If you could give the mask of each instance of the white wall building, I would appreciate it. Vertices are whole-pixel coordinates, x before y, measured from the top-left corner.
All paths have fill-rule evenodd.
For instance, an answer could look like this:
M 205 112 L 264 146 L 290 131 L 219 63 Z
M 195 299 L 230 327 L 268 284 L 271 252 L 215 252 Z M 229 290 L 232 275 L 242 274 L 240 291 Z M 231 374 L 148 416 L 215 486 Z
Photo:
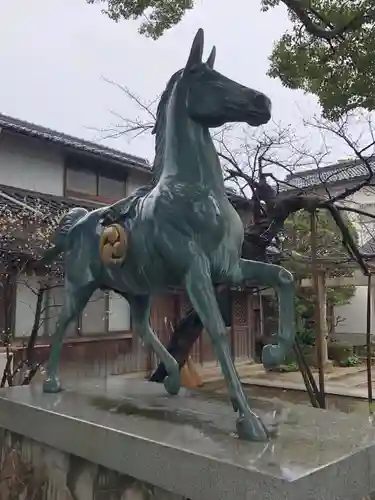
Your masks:
M 0 209 L 15 207 L 26 201 L 27 205 L 42 210 L 57 210 L 62 204 L 84 206 L 92 208 L 104 203 L 111 203 L 131 193 L 138 187 L 147 183 L 150 178 L 150 168 L 146 160 L 118 151 L 62 134 L 42 127 L 5 116 L 0 114 Z M 79 331 L 84 337 L 111 333 L 116 334 L 129 331 L 131 327 L 129 307 L 125 300 L 113 293 L 109 294 L 98 292 L 90 301 L 77 324 L 72 326 L 70 333 L 74 335 Z M 34 318 L 37 296 L 40 279 L 34 276 L 20 276 L 13 290 L 14 309 L 6 320 L 4 307 L 0 307 L 0 329 L 4 329 L 5 321 L 12 321 L 16 338 L 29 337 Z M 53 332 L 62 298 L 62 287 L 58 286 L 47 292 L 44 304 L 43 322 L 40 328 L 40 335 L 49 335 Z M 3 295 L 0 299 L 0 306 L 5 299 Z

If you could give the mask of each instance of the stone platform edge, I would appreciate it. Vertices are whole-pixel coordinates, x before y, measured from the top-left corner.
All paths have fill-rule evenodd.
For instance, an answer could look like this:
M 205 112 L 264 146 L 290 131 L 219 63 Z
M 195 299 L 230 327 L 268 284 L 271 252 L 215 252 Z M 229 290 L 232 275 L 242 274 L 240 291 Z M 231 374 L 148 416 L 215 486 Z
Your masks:
M 63 412 L 57 410 L 66 393 L 55 395 L 42 395 L 40 387 L 16 387 L 0 391 L 0 427 L 63 452 L 74 455 L 188 498 L 192 500 L 199 499 L 259 499 L 264 497 L 268 500 L 298 499 L 333 500 L 359 499 L 375 490 L 374 468 L 375 464 L 375 446 L 364 447 L 356 453 L 306 476 L 296 478 L 282 479 L 259 470 L 241 467 L 234 463 L 189 450 L 172 446 L 156 439 L 150 439 L 142 435 L 129 432 L 120 423 L 126 423 L 126 417 L 93 409 L 87 409 L 88 419 L 79 417 L 68 409 Z M 38 401 L 47 403 L 48 408 L 33 404 Z M 179 432 L 172 425 L 170 433 Z M 355 475 L 355 481 L 350 480 Z
M 218 461 L 213 464 L 212 459 L 201 455 L 194 455 L 182 449 L 177 449 L 159 442 L 153 441 L 112 428 L 107 427 L 99 423 L 81 419 L 14 401 L 4 396 L 4 392 L 0 391 L 0 426 L 9 431 L 63 452 L 74 455 L 105 467 L 191 499 L 216 499 L 245 498 L 246 490 L 253 489 L 259 482 L 259 474 L 239 469 L 233 465 Z M 262 477 L 262 486 L 269 490 L 274 489 L 274 495 L 269 495 L 269 499 L 280 499 L 279 491 L 284 488 L 282 479 L 277 481 L 271 476 L 268 478 Z M 28 390 L 18 387 L 14 389 Z

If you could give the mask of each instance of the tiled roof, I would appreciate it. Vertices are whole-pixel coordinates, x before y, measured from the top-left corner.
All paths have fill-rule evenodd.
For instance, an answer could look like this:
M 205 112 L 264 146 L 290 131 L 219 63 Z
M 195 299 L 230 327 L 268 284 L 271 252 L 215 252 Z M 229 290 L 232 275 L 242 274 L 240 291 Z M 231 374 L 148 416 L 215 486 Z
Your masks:
M 5 261 L 6 256 L 17 259 L 23 256 L 34 260 L 40 258 L 44 249 L 48 248 L 50 236 L 57 226 L 60 216 L 73 207 L 78 205 L 89 209 L 97 208 L 99 204 L 83 201 L 75 201 L 60 197 L 0 185 L 0 262 Z
M 37 211 L 44 217 L 50 216 L 52 217 L 57 215 L 64 211 L 76 206 L 81 206 L 90 209 L 98 208 L 98 204 L 87 201 L 70 200 L 66 198 L 36 192 L 7 186 L 0 185 L 0 214 L 6 210 L 20 210 L 26 213 L 30 212 Z M 29 211 L 27 207 L 31 209 Z
M 362 254 L 375 254 L 375 237 L 372 237 L 359 249 Z
M 145 159 L 117 150 L 88 141 L 58 132 L 51 129 L 21 120 L 1 114 L 0 115 L 0 128 L 6 129 L 14 132 L 54 143 L 68 148 L 87 153 L 113 161 L 126 163 L 136 169 L 149 170 L 150 166 L 149 162 Z
M 295 188 L 300 189 L 304 189 L 313 187 L 323 183 L 329 184 L 364 177 L 368 174 L 367 166 L 362 163 L 358 160 L 349 160 L 351 161 L 342 162 L 318 169 L 303 171 L 288 175 L 284 181 L 288 184 L 283 186 L 283 190 L 287 190 Z M 375 158 L 369 159 L 371 169 L 375 174 Z
M 4 185 L 0 185 L 0 211 L 5 206 L 9 209 L 23 209 L 22 205 L 25 204 L 32 209 L 39 211 L 45 216 L 58 214 L 75 206 L 86 207 L 88 210 L 97 208 L 101 204 L 85 200 L 74 200 L 66 198 L 13 187 Z M 228 197 L 235 206 L 239 205 L 250 206 L 251 201 L 244 197 L 231 192 L 227 192 Z M 28 207 L 24 207 L 26 211 Z

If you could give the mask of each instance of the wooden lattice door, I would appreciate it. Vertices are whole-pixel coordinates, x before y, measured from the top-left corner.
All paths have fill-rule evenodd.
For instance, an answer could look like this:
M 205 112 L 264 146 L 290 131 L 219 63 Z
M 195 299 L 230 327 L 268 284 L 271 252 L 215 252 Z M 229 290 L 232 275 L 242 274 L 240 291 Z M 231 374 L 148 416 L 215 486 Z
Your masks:
M 253 334 L 251 326 L 252 310 L 251 295 L 246 291 L 235 292 L 232 295 L 232 315 L 231 342 L 232 355 L 235 360 L 244 360 L 251 359 L 253 355 L 253 342 L 254 344 Z

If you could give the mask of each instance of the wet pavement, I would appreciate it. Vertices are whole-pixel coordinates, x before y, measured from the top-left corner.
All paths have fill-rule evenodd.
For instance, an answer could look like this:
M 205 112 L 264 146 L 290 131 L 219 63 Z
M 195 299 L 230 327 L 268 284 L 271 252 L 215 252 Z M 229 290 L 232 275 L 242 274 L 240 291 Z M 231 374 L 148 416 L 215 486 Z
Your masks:
M 264 387 L 252 385 L 244 385 L 245 394 L 250 398 L 256 398 L 269 400 L 279 404 L 288 405 L 288 403 L 295 404 L 299 404 L 311 406 L 307 392 L 301 390 L 285 389 L 269 387 Z M 345 396 L 329 394 L 326 398 L 327 409 L 347 413 L 356 413 L 365 416 L 370 416 L 374 410 L 373 405 L 371 408 L 366 400 L 360 398 Z M 201 390 L 209 393 L 213 393 L 222 395 L 226 395 L 227 391 L 224 385 L 224 381 L 207 382 Z
M 270 400 L 284 404 L 304 404 L 309 405 L 309 398 L 305 388 L 301 374 L 297 372 L 282 373 L 274 372 L 265 372 L 262 365 L 251 363 L 247 362 L 237 363 L 237 369 L 244 387 L 245 391 L 249 398 L 253 397 Z M 346 413 L 358 413 L 362 415 L 370 415 L 369 406 L 367 402 L 367 374 L 364 366 L 344 368 L 334 368 L 325 376 L 326 382 L 327 399 L 327 409 L 336 410 Z M 226 391 L 218 363 L 207 364 L 203 367 L 196 366 L 204 380 L 203 391 L 224 395 Z M 119 375 L 120 378 L 124 377 L 131 380 L 146 377 L 141 372 L 123 376 Z M 71 382 L 70 377 L 63 377 L 65 384 L 77 385 L 77 376 Z M 35 377 L 34 385 L 39 385 L 44 377 Z M 318 373 L 312 373 L 317 381 Z M 373 376 L 374 390 L 375 396 L 375 380 Z M 102 380 L 108 380 L 105 376 Z M 372 409 L 375 410 L 375 404 Z
M 287 402 L 301 404 L 309 404 L 309 398 L 300 372 L 266 372 L 261 364 L 243 363 L 237 364 L 237 369 L 246 392 L 250 396 L 265 398 L 274 398 Z M 327 408 L 342 411 L 346 413 L 358 412 L 369 413 L 367 381 L 367 372 L 364 364 L 353 367 L 331 367 L 325 374 L 325 391 L 327 395 Z M 204 390 L 214 390 L 220 392 L 224 387 L 224 383 L 218 367 L 208 368 L 204 367 L 201 372 L 205 383 Z M 375 395 L 375 366 L 372 375 L 374 397 Z M 313 375 L 318 385 L 318 373 L 315 369 Z M 375 406 L 372 405 L 374 411 Z

